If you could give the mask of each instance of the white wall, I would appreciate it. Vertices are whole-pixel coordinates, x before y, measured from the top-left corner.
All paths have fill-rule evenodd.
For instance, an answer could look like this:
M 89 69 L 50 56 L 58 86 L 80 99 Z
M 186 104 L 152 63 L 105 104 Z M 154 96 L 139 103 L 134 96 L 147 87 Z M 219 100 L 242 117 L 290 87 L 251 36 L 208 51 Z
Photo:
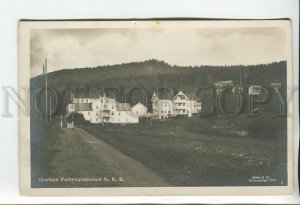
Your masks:
M 139 116 L 143 116 L 147 114 L 147 109 L 144 105 L 140 104 L 136 104 L 136 105 L 132 107 L 132 113 L 135 115 Z

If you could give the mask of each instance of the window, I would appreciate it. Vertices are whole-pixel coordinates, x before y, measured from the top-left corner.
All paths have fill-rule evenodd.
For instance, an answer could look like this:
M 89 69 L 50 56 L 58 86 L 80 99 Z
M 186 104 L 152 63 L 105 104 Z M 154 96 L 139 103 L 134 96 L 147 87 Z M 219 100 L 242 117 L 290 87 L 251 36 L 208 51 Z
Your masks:
M 88 99 L 86 99 L 86 102 L 88 102 Z
M 170 114 L 170 111 L 167 112 Z
M 183 113 L 185 113 L 185 110 L 183 110 Z
M 163 113 L 163 111 L 160 112 Z
M 121 115 L 120 111 L 119 113 L 119 117 Z
M 114 112 L 112 112 L 112 115 L 114 115 Z
M 104 108 L 106 108 L 106 105 L 104 105 Z

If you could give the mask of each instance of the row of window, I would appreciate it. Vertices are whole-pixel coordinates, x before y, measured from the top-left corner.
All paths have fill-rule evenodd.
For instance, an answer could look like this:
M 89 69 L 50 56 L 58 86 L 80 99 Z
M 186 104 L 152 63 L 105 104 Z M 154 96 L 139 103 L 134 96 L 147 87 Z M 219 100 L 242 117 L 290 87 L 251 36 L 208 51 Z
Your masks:
M 185 103 L 176 103 L 176 105 L 181 106 L 185 106 L 187 104 Z M 167 107 L 169 105 L 166 104 L 162 104 L 165 106 L 163 107 Z M 194 108 L 195 107 L 198 105 L 194 104 Z M 156 104 L 153 105 L 156 106 Z
M 81 102 L 82 103 L 86 103 L 84 102 L 88 103 L 86 102 L 92 102 L 92 99 L 83 99 L 79 100 L 81 99 L 76 99 L 75 102 L 80 103 Z
M 103 119 L 103 121 L 107 122 L 110 120 L 106 119 Z M 100 120 L 100 118 L 96 118 L 96 121 L 99 122 Z M 120 122 L 120 118 L 117 118 L 117 121 Z M 111 118 L 111 121 L 114 121 L 114 118 Z M 128 122 L 128 118 L 126 118 L 126 122 Z M 90 117 L 90 122 L 92 120 Z
M 107 106 L 105 105 L 102 107 L 107 108 Z M 97 105 L 96 108 L 97 109 L 100 107 Z M 111 105 L 111 109 L 114 109 L 113 105 L 112 107 Z
M 91 114 L 90 110 L 88 113 L 89 117 Z M 118 115 L 121 116 L 121 113 L 119 111 Z M 97 117 L 99 115 L 97 111 L 96 114 Z M 114 112 L 112 112 L 111 115 L 114 115 Z M 109 114 L 109 113 L 108 112 L 108 114 Z
M 176 99 L 180 100 L 184 100 L 185 98 L 185 96 L 177 96 Z
M 189 111 L 184 109 L 181 111 L 179 111 L 185 113 L 189 113 Z M 167 111 L 161 111 L 162 115 L 164 113 L 167 113 Z M 168 111 L 168 115 L 169 114 L 172 112 Z
M 81 103 L 80 102 L 82 103 L 87 102 L 92 102 L 92 99 L 75 99 L 75 102 Z M 106 103 L 108 103 L 108 100 L 105 100 Z M 103 100 L 101 100 L 101 103 L 103 103 Z

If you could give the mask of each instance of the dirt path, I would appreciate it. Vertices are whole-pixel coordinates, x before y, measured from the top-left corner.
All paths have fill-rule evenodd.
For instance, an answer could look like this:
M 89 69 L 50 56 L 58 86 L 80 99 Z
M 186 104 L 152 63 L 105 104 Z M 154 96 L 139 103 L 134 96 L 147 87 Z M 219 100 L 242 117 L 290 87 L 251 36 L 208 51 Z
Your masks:
M 80 128 L 76 128 L 72 129 L 63 129 L 63 132 L 59 136 L 54 148 L 56 150 L 56 154 L 52 161 L 52 175 L 59 177 L 96 177 L 101 178 L 105 181 L 99 182 L 62 183 L 67 187 L 88 186 L 147 186 L 168 186 L 167 182 L 162 179 L 155 173 L 144 166 L 139 162 L 125 155 L 116 149 L 91 135 Z

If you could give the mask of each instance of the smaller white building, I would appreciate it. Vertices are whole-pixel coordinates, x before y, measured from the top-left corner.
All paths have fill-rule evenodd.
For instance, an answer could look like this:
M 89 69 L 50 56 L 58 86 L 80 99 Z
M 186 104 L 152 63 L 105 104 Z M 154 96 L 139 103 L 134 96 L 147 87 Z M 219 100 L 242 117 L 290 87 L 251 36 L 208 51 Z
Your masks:
M 138 103 L 132 107 L 132 113 L 137 116 L 140 117 L 147 116 L 147 112 L 148 108 L 146 106 L 139 102 L 140 103 Z
M 119 123 L 124 124 L 133 123 L 137 123 L 139 122 L 138 117 L 133 114 L 132 111 L 131 107 L 129 103 L 118 103 L 117 101 L 116 106 L 116 110 L 111 117 L 109 122 L 112 123 Z
M 192 94 L 187 95 L 185 94 L 181 91 L 179 91 L 175 96 L 171 96 L 165 95 L 161 97 L 159 97 L 159 93 L 154 92 L 152 97 L 151 99 L 153 112 L 152 114 L 153 118 L 158 119 L 166 119 L 170 117 L 173 117 L 181 115 L 184 116 L 192 117 L 193 114 L 198 114 L 201 110 L 201 103 L 196 95 Z

